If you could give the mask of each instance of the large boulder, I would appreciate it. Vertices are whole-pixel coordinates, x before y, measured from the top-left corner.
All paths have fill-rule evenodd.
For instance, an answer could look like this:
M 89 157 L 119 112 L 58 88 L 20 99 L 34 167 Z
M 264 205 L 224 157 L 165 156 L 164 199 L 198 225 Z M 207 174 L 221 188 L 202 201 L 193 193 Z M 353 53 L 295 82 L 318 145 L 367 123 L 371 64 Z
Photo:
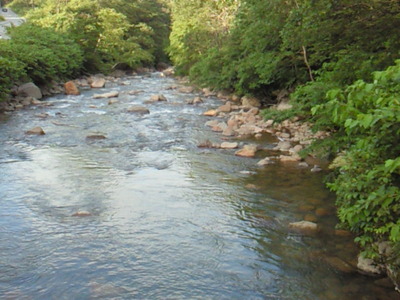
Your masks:
M 373 260 L 369 258 L 365 258 L 361 253 L 358 257 L 357 267 L 360 272 L 366 275 L 375 276 L 379 276 L 384 274 L 384 268 L 382 265 L 378 264 Z
M 64 84 L 64 91 L 66 95 L 80 95 L 80 92 L 76 85 L 73 81 L 69 81 Z
M 41 99 L 43 96 L 41 91 L 34 83 L 30 82 L 22 85 L 18 88 L 17 93 L 18 96 L 26 97 L 30 97 L 38 99 Z

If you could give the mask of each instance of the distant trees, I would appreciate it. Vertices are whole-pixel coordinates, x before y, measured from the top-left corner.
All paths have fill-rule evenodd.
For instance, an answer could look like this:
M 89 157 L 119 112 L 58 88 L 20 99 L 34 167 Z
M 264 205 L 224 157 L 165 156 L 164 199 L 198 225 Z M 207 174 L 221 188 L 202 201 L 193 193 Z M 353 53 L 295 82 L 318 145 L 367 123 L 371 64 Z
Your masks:
M 113 0 L 107 1 L 85 0 L 14 0 L 11 6 L 19 12 L 24 13 L 29 21 L 42 27 L 54 28 L 57 32 L 69 34 L 83 49 L 85 58 L 84 65 L 87 70 L 106 70 L 116 64 L 121 63 L 133 68 L 143 65 L 152 65 L 158 62 L 167 60 L 164 49 L 168 46 L 169 24 L 169 15 L 164 5 L 157 0 L 141 1 Z

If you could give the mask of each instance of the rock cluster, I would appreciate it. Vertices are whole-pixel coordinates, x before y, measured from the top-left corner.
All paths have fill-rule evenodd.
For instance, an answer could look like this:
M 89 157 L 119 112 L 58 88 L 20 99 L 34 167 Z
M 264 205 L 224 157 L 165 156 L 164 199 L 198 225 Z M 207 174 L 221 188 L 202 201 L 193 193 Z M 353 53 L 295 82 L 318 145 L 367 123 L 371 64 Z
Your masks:
M 216 118 L 206 123 L 214 132 L 219 132 L 226 137 L 234 137 L 239 138 L 253 136 L 260 139 L 264 134 L 271 134 L 277 138 L 278 142 L 273 150 L 281 153 L 276 157 L 268 157 L 259 162 L 260 166 L 269 164 L 275 161 L 300 163 L 302 167 L 308 167 L 299 154 L 306 146 L 311 144 L 315 139 L 322 139 L 330 135 L 329 133 L 320 131 L 315 133 L 311 132 L 311 124 L 306 122 L 302 122 L 297 118 L 277 124 L 272 120 L 265 120 L 260 114 L 260 108 L 261 104 L 258 99 L 251 97 L 245 97 L 241 98 L 235 95 L 231 95 L 225 92 L 220 92 L 216 95 L 226 103 L 217 108 L 209 110 L 203 113 L 204 116 Z M 239 156 L 254 157 L 256 151 L 246 151 L 243 149 L 237 152 Z M 207 97 L 215 95 L 210 89 L 203 89 L 203 96 Z M 315 166 L 311 170 L 315 172 L 321 171 L 321 167 Z M 240 154 L 245 152 L 245 156 Z

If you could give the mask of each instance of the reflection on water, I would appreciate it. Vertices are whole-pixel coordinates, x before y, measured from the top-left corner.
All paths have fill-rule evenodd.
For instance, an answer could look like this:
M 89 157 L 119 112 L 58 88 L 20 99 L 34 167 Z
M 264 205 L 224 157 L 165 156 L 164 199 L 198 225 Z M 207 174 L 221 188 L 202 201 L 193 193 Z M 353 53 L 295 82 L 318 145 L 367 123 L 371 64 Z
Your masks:
M 255 160 L 235 157 L 231 151 L 197 149 L 197 143 L 206 139 L 216 140 L 220 138 L 205 127 L 201 112 L 218 104 L 217 99 L 209 99 L 201 106 L 189 106 L 184 103 L 194 95 L 181 94 L 167 87 L 177 83 L 155 75 L 151 77 L 132 77 L 130 86 L 110 86 L 114 90 L 121 92 L 118 104 L 108 105 L 107 100 L 92 100 L 93 91 L 86 91 L 79 97 L 61 96 L 47 99 L 54 106 L 45 108 L 35 107 L 17 112 L 10 117 L 0 119 L 0 205 L 0 295 L 5 299 L 397 299 L 396 293 L 375 284 L 376 279 L 339 271 L 330 263 L 333 256 L 353 265 L 357 249 L 353 246 L 351 237 L 339 237 L 334 234 L 335 217 L 334 198 L 324 187 L 320 176 L 292 166 L 271 165 L 261 169 L 257 168 Z M 288 223 L 309 218 L 321 224 L 322 232 L 316 236 L 301 236 L 287 231 Z M 165 103 L 147 104 L 151 114 L 143 116 L 125 113 L 129 106 L 141 104 L 155 93 L 162 93 L 170 100 Z M 41 125 L 45 131 L 45 136 L 25 136 L 23 131 Z M 106 139 L 89 141 L 86 136 L 95 134 L 104 135 Z M 127 90 L 145 90 L 137 95 L 129 96 Z M 87 217 L 72 216 L 79 211 L 89 212 Z M 44 120 L 35 116 L 46 112 L 50 116 Z

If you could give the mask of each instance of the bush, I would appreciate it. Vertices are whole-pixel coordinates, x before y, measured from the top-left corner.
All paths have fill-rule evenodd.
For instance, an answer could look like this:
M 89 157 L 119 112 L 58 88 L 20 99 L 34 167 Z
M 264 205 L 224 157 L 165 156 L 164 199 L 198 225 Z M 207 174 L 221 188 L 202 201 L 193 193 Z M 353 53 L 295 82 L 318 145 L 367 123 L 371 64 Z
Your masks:
M 25 75 L 23 65 L 22 63 L 16 60 L 10 59 L 0 56 L 0 101 L 5 100 L 10 93 L 13 83 Z M 2 48 L 7 41 L 0 41 L 0 48 Z
M 11 39 L 3 43 L 0 49 L 0 56 L 10 59 L 12 61 L 18 61 L 23 68 L 25 75 L 37 84 L 42 85 L 47 83 L 53 79 L 61 79 L 70 77 L 78 74 L 81 68 L 83 59 L 82 52 L 79 46 L 65 35 L 58 34 L 54 30 L 43 28 L 28 23 L 17 27 L 11 28 L 9 32 Z
M 340 134 L 345 136 L 340 146 L 342 153 L 333 163 L 338 176 L 328 185 L 337 195 L 338 215 L 344 225 L 359 235 L 357 241 L 372 253 L 373 242 L 377 240 L 389 240 L 395 243 L 400 242 L 400 102 L 400 59 L 395 66 L 390 67 L 384 71 L 374 73 L 372 84 L 360 80 L 344 89 L 334 89 L 328 92 L 327 97 L 328 103 L 313 107 L 313 113 L 324 119 L 331 120 L 331 127 L 335 127 L 339 130 Z

